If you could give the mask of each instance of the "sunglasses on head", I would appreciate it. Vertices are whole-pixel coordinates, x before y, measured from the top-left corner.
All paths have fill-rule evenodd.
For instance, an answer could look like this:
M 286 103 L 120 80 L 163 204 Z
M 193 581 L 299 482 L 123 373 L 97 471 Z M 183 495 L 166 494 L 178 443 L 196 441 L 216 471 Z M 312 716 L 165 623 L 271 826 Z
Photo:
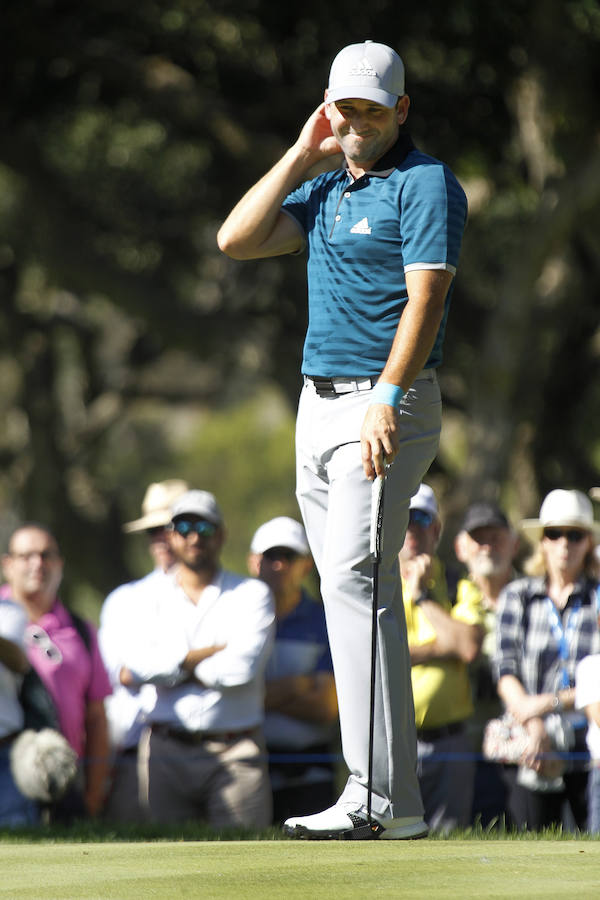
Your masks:
M 545 537 L 552 541 L 555 541 L 565 536 L 569 543 L 579 543 L 587 536 L 587 532 L 581 530 L 575 529 L 548 528 L 544 530 L 544 537 Z
M 28 646 L 37 648 L 49 661 L 55 665 L 61 664 L 63 658 L 61 651 L 50 638 L 45 630 L 40 626 L 36 624 L 30 624 L 25 631 L 25 642 Z
M 434 522 L 434 517 L 429 513 L 423 510 L 415 508 L 416 509 L 410 509 L 409 514 L 409 524 L 415 524 L 423 528 L 428 528 Z
M 217 526 L 206 520 L 198 520 L 194 521 L 185 519 L 178 519 L 171 524 L 171 530 L 175 531 L 184 538 L 188 537 L 192 532 L 202 537 L 209 538 L 215 535 L 217 531 Z
M 298 554 L 290 548 L 282 547 L 272 547 L 274 548 L 269 548 L 263 552 L 263 556 L 270 561 L 280 561 L 293 562 L 298 556 Z

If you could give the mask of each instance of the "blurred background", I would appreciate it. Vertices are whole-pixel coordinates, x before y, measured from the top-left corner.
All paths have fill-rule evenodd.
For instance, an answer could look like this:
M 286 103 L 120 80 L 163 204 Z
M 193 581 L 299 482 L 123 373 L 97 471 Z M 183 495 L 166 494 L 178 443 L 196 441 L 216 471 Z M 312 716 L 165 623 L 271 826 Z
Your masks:
M 178 477 L 217 494 L 229 528 L 224 564 L 244 572 L 247 546 L 255 527 L 276 514 L 295 515 L 293 432 L 307 306 L 304 257 L 245 263 L 231 262 L 216 249 L 215 232 L 233 203 L 287 148 L 322 97 L 332 57 L 344 45 L 369 38 L 393 45 L 404 59 L 411 102 L 409 130 L 418 147 L 450 164 L 468 193 L 470 212 L 440 374 L 445 410 L 442 446 L 428 477 L 441 502 L 446 550 L 465 505 L 476 498 L 498 499 L 514 519 L 537 514 L 541 497 L 553 487 L 591 488 L 600 479 L 600 119 L 600 6 L 593 0 L 429 1 L 401 6 L 388 0 L 275 4 L 251 0 L 139 0 L 133 5 L 114 0 L 3 0 L 0 20 L 0 537 L 3 551 L 11 529 L 23 519 L 41 520 L 56 533 L 66 560 L 66 599 L 94 617 L 107 591 L 150 568 L 143 536 L 122 535 L 121 523 L 137 517 L 149 482 Z

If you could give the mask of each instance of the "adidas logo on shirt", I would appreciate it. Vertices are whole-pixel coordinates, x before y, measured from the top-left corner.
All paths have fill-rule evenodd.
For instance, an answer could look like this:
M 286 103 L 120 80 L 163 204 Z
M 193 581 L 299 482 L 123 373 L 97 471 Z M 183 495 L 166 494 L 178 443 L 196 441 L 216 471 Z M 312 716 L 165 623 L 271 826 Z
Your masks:
M 371 228 L 369 225 L 367 216 L 365 217 L 358 222 L 350 228 L 350 233 L 358 234 L 362 234 L 371 235 Z

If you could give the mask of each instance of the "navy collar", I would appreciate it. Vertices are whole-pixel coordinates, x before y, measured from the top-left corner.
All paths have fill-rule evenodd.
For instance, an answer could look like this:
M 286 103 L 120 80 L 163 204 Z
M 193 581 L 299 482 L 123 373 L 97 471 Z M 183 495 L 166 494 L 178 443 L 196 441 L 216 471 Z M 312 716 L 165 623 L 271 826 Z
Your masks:
M 381 157 L 376 162 L 372 169 L 364 173 L 357 181 L 368 175 L 383 178 L 387 178 L 397 168 L 403 163 L 407 155 L 416 148 L 409 134 L 400 134 L 394 145 Z M 347 165 L 346 164 L 345 170 L 351 178 Z

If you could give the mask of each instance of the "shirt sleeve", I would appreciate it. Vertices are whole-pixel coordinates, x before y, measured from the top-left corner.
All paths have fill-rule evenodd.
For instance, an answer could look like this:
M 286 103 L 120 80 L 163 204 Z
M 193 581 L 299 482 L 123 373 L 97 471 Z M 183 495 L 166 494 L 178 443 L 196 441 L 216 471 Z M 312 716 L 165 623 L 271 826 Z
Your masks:
M 86 622 L 90 635 L 91 676 L 87 694 L 88 701 L 102 700 L 113 693 L 109 678 L 100 653 L 96 629 L 91 623 Z
M 582 709 L 593 703 L 600 702 L 600 654 L 595 654 L 586 657 L 579 662 L 576 669 L 576 685 L 575 708 Z
M 496 618 L 496 651 L 494 659 L 494 672 L 497 680 L 505 675 L 512 675 L 521 680 L 521 660 L 524 637 L 523 610 L 523 598 L 516 583 L 507 585 L 501 593 L 498 602 Z
M 204 660 L 195 667 L 195 674 L 201 683 L 210 688 L 225 690 L 247 684 L 256 678 L 264 669 L 272 647 L 275 630 L 273 597 L 270 590 L 264 583 L 254 579 L 247 579 L 231 592 L 230 622 L 225 649 Z
M 450 170 L 441 163 L 433 162 L 415 168 L 410 174 L 402 193 L 400 216 L 400 223 L 405 271 L 433 268 L 443 268 L 455 274 L 458 263 L 467 210 L 466 197 L 462 188 Z
M 452 607 L 451 614 L 452 618 L 471 625 L 485 626 L 485 615 L 482 607 L 480 594 L 476 591 L 466 590 L 459 590 L 457 603 Z

